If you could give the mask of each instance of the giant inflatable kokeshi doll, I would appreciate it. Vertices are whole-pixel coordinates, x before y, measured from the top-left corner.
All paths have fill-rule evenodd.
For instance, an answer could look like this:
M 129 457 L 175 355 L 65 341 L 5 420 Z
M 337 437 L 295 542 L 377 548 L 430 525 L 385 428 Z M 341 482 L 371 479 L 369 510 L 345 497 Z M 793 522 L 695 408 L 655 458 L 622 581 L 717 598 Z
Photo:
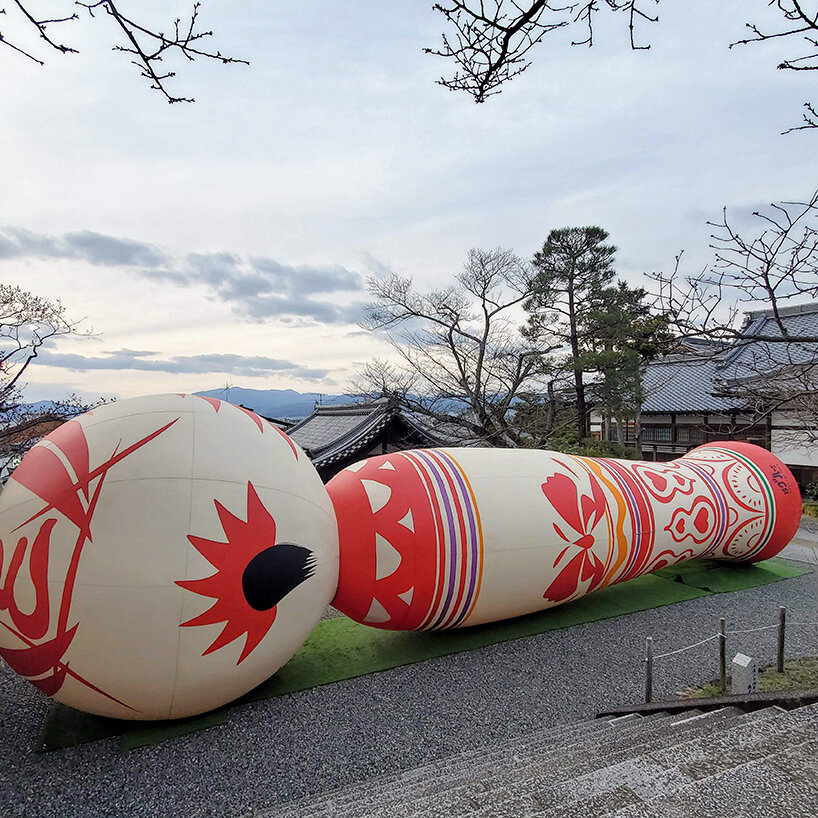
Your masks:
M 69 705 L 98 714 L 129 719 L 168 719 L 206 711 L 242 695 L 274 673 L 303 642 L 336 592 L 338 555 L 336 525 L 327 493 L 306 455 L 272 424 L 231 404 L 194 396 L 168 395 L 123 401 L 101 407 L 64 424 L 28 452 L 0 495 L 2 558 L 0 610 L 0 657 L 44 692 Z
M 799 524 L 800 494 L 790 472 L 770 452 L 747 444 L 723 443 L 701 447 L 670 464 L 575 457 L 551 452 L 480 449 L 416 450 L 375 457 L 346 468 L 324 487 L 305 453 L 273 424 L 242 408 L 201 396 L 163 395 L 104 405 L 58 428 L 28 453 L 0 495 L 0 657 L 48 696 L 89 712 L 129 719 L 175 718 L 202 712 L 237 698 L 270 676 L 298 649 L 329 603 L 358 621 L 384 629 L 436 629 L 468 626 L 537 611 L 683 560 L 704 557 L 750 562 L 770 558 L 787 544 Z
M 670 464 L 578 457 L 543 451 L 478 449 L 416 450 L 375 457 L 348 467 L 327 484 L 339 523 L 341 556 L 338 594 L 333 605 L 354 619 L 383 629 L 420 630 L 466 626 L 500 620 L 549 607 L 683 560 L 700 557 L 755 562 L 777 554 L 795 534 L 801 514 L 801 497 L 792 475 L 772 453 L 750 444 L 724 443 L 700 447 Z

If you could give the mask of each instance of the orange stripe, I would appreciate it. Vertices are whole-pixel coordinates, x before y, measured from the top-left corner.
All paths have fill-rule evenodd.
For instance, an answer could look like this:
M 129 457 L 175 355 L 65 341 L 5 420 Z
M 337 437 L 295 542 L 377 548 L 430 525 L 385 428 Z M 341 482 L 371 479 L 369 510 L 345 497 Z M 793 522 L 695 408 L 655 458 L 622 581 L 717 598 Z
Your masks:
M 616 536 L 617 554 L 612 566 L 610 565 L 614 549 L 610 547 L 606 563 L 606 572 L 600 587 L 608 585 L 613 577 L 626 559 L 628 550 L 628 541 L 624 531 L 625 522 L 630 516 L 627 512 L 627 505 L 623 494 L 619 487 L 608 478 L 601 466 L 595 461 L 583 458 L 577 458 L 585 467 L 595 474 L 600 481 L 606 486 L 613 496 L 617 505 Z M 611 534 L 613 521 L 610 511 L 606 507 L 606 515 L 609 520 L 609 534 Z

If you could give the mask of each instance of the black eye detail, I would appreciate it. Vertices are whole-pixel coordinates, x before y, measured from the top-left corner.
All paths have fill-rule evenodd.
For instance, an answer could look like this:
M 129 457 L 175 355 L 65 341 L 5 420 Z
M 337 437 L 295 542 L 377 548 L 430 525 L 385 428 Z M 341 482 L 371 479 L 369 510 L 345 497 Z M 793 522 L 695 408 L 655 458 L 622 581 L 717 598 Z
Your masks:
M 242 575 L 242 589 L 248 605 L 257 611 L 266 611 L 278 604 L 289 592 L 313 575 L 316 565 L 314 553 L 305 547 L 286 543 L 281 543 L 267 548 L 256 555 L 247 565 Z

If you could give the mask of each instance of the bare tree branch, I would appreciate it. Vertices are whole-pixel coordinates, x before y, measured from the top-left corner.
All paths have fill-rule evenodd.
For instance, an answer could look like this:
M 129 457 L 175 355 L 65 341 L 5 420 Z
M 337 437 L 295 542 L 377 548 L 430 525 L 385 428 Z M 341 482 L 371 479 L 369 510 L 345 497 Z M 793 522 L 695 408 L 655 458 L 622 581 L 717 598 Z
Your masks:
M 575 45 L 593 45 L 594 22 L 601 9 L 627 14 L 631 48 L 646 49 L 650 46 L 636 45 L 635 32 L 638 21 L 655 22 L 658 18 L 646 12 L 647 5 L 658 4 L 659 0 L 583 0 L 558 4 L 547 0 L 450 0 L 445 3 L 435 3 L 433 9 L 442 14 L 452 32 L 442 34 L 442 46 L 436 49 L 426 48 L 424 52 L 453 60 L 457 69 L 452 77 L 439 79 L 439 84 L 453 91 L 466 91 L 479 103 L 500 92 L 501 86 L 526 70 L 530 65 L 526 55 L 552 31 L 577 24 L 583 25 L 587 33 Z
M 774 203 L 767 210 L 754 212 L 757 228 L 749 237 L 738 232 L 724 210 L 721 221 L 709 223 L 717 230 L 712 237 L 714 264 L 697 275 L 683 276 L 680 272 L 681 253 L 671 274 L 658 273 L 650 276 L 656 284 L 655 297 L 660 308 L 672 317 L 672 325 L 681 336 L 708 340 L 711 360 L 718 362 L 719 396 L 729 398 L 742 407 L 742 424 L 752 426 L 775 415 L 789 425 L 792 446 L 818 441 L 818 312 L 813 306 L 818 298 L 818 190 L 807 201 Z
M 201 2 L 194 2 L 189 17 L 184 20 L 177 18 L 172 22 L 172 33 L 168 34 L 139 22 L 121 11 L 117 0 L 75 0 L 72 5 L 63 0 L 62 5 L 85 8 L 90 18 L 96 18 L 95 12 L 104 11 L 116 24 L 124 38 L 124 44 L 115 44 L 112 49 L 131 55 L 132 62 L 149 82 L 152 89 L 161 93 L 169 103 L 194 102 L 192 98 L 175 95 L 168 89 L 167 81 L 175 77 L 175 71 L 161 69 L 165 56 L 174 53 L 192 62 L 197 57 L 216 60 L 224 64 L 234 63 L 249 64 L 246 60 L 226 56 L 218 50 L 209 50 L 203 46 L 203 41 L 213 36 L 211 31 L 197 30 Z M 74 22 L 80 19 L 78 12 L 42 19 L 30 10 L 31 3 L 14 0 L 14 6 L 22 18 L 50 48 L 63 54 L 78 53 L 76 49 L 52 37 L 49 30 L 50 26 Z M 45 61 L 34 55 L 29 47 L 10 42 L 0 30 L 0 43 L 43 65 Z M 0 13 L 7 14 L 4 8 Z
M 781 310 L 791 304 L 818 299 L 818 190 L 807 201 L 772 203 L 768 212 L 753 212 L 760 229 L 750 238 L 745 238 L 730 223 L 725 208 L 721 221 L 708 223 L 718 231 L 711 236 L 714 262 L 710 268 L 691 276 L 680 275 L 681 253 L 671 274 L 656 273 L 647 275 L 654 283 L 654 295 L 661 312 L 673 316 L 674 326 L 680 334 L 692 337 L 704 337 L 724 343 L 762 341 L 773 344 L 808 343 L 818 342 L 817 334 L 792 334 L 781 320 Z M 759 336 L 753 333 L 752 327 L 741 325 L 741 314 L 746 309 L 771 309 L 780 334 Z
M 638 25 L 659 22 L 655 9 L 660 0 L 559 0 L 449 0 L 433 4 L 433 9 L 442 15 L 448 27 L 442 34 L 442 45 L 438 48 L 425 48 L 424 52 L 454 61 L 455 74 L 438 80 L 439 84 L 453 91 L 466 91 L 478 104 L 501 92 L 502 86 L 530 67 L 529 52 L 554 30 L 581 25 L 585 33 L 571 44 L 594 46 L 594 23 L 602 11 L 627 17 L 630 48 L 634 50 L 648 50 L 650 44 L 640 44 L 637 38 Z M 783 19 L 780 29 L 767 32 L 754 23 L 746 23 L 750 36 L 730 44 L 729 48 L 739 45 L 782 39 L 804 41 L 806 52 L 782 61 L 777 68 L 795 71 L 818 70 L 818 4 L 813 0 L 769 0 L 769 5 L 777 7 Z M 818 127 L 818 115 L 813 104 L 806 103 L 803 124 L 789 129 L 784 133 Z
M 13 459 L 22 455 L 31 443 L 31 429 L 47 421 L 62 420 L 86 410 L 88 406 L 73 395 L 61 401 L 53 402 L 45 413 L 22 403 L 21 389 L 24 375 L 31 364 L 35 362 L 41 348 L 56 337 L 79 334 L 79 323 L 69 319 L 59 301 L 41 297 L 8 284 L 0 284 L 0 472 Z
M 802 40 L 806 45 L 806 52 L 799 56 L 787 59 L 778 64 L 777 69 L 796 71 L 809 71 L 818 70 L 818 4 L 813 0 L 769 0 L 768 5 L 777 7 L 783 19 L 782 26 L 777 30 L 771 31 L 763 30 L 755 23 L 745 23 L 746 27 L 750 32 L 750 36 L 729 44 L 731 49 L 736 46 L 783 39 L 792 40 Z M 818 128 L 818 119 L 815 109 L 811 103 L 804 103 L 806 112 L 803 116 L 804 124 L 790 128 L 785 133 L 814 128 Z

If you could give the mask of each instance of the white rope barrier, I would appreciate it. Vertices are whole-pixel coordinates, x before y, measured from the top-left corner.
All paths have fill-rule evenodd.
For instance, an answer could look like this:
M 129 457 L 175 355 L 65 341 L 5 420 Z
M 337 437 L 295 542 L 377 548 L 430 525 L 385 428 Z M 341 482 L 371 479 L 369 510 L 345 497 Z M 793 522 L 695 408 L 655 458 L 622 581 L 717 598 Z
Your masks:
M 719 639 L 720 690 L 726 694 L 728 677 L 727 670 L 726 653 L 727 637 L 751 634 L 774 630 L 778 631 L 778 643 L 776 667 L 779 673 L 784 671 L 784 655 L 786 627 L 813 627 L 818 628 L 818 622 L 802 622 L 794 621 L 786 622 L 787 608 L 779 605 L 779 620 L 777 624 L 727 631 L 725 618 L 719 618 L 719 632 L 706 637 L 699 641 L 672 651 L 653 655 L 653 637 L 647 637 L 646 641 L 645 664 L 646 671 L 645 686 L 645 701 L 649 703 L 652 699 L 653 673 L 653 660 L 674 656 L 704 645 L 714 640 Z
M 716 633 L 700 641 L 673 651 L 654 655 L 653 659 L 660 659 L 675 655 L 700 646 L 712 640 L 720 638 L 721 634 Z M 725 636 L 749 634 L 769 630 L 776 630 L 780 627 L 778 623 L 773 625 L 755 627 L 757 628 L 726 631 Z M 787 626 L 818 627 L 818 622 L 800 622 L 788 621 Z
M 715 634 L 698 642 L 685 647 L 683 647 L 677 650 L 661 654 L 657 654 L 652 658 L 656 659 L 663 658 L 681 653 L 704 644 L 720 637 L 720 634 Z
M 757 632 L 774 629 L 778 629 L 779 625 L 777 623 L 776 625 L 764 626 L 759 627 L 750 629 L 729 631 L 725 635 L 733 635 L 754 633 Z

